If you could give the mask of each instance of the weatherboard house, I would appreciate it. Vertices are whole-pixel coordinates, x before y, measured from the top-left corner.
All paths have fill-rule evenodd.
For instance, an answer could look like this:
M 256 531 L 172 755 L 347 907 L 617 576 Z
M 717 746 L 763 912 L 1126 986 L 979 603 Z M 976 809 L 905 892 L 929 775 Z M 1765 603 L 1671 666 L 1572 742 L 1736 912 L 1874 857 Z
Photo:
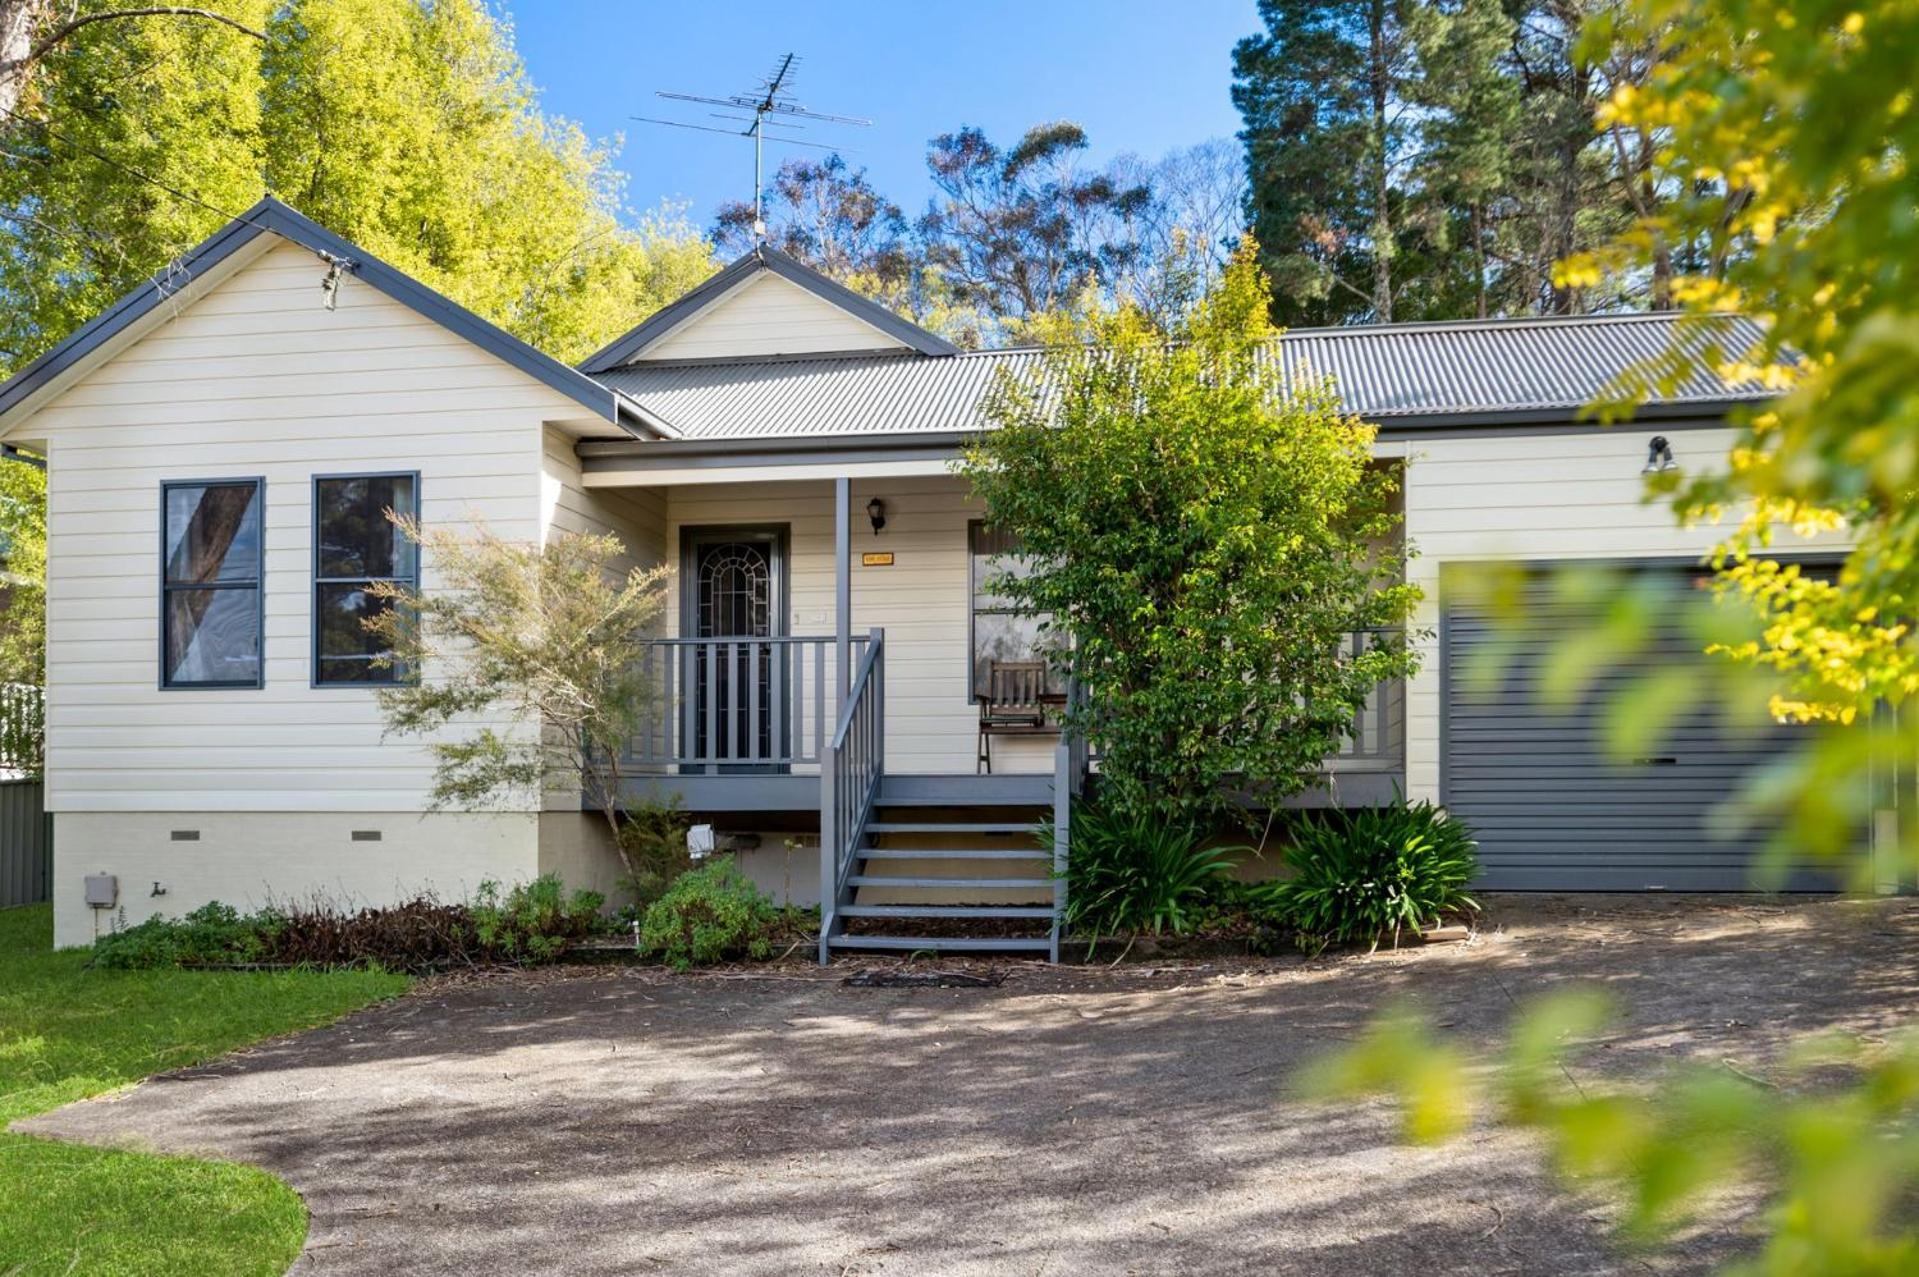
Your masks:
M 667 622 L 651 653 L 658 713 L 631 747 L 635 786 L 677 798 L 769 888 L 825 904 L 824 949 L 921 947 L 962 915 L 1001 915 L 1029 948 L 1055 948 L 1057 890 L 1031 829 L 1070 804 L 1088 769 L 1083 752 L 1050 730 L 1058 693 L 1032 665 L 1037 625 L 982 588 L 1003 545 L 951 465 L 999 372 L 1036 366 L 1034 350 L 962 351 L 768 247 L 750 253 L 575 368 L 548 357 L 269 198 L 0 386 L 0 441 L 45 456 L 49 494 L 46 804 L 54 819 L 56 943 L 82 944 L 120 917 L 292 898 L 366 904 L 555 872 L 574 884 L 611 886 L 618 870 L 576 795 L 550 792 L 515 809 L 430 810 L 431 755 L 416 741 L 385 737 L 361 617 L 371 579 L 435 580 L 376 513 L 393 506 L 444 529 L 478 524 L 531 542 L 582 529 L 617 532 L 636 561 L 675 566 Z M 1713 536 L 1640 499 L 1651 435 L 1663 436 L 1680 466 L 1706 465 L 1727 451 L 1726 412 L 1762 390 L 1697 380 L 1648 405 L 1631 427 L 1600 428 L 1578 410 L 1619 373 L 1674 341 L 1672 316 L 1618 316 L 1293 331 L 1281 354 L 1332 376 L 1351 410 L 1377 423 L 1380 462 L 1403 467 L 1404 525 L 1433 636 L 1420 674 L 1377 693 L 1308 802 L 1370 803 L 1401 793 L 1445 801 L 1479 830 L 1486 886 L 1535 889 L 1741 888 L 1750 847 L 1711 839 L 1705 815 L 1741 771 L 1777 745 L 1679 736 L 1661 759 L 1620 767 L 1598 755 L 1589 712 L 1550 718 L 1522 693 L 1469 697 L 1451 675 L 1487 634 L 1447 580 L 1463 562 L 1609 560 L 1649 573 L 1691 572 Z

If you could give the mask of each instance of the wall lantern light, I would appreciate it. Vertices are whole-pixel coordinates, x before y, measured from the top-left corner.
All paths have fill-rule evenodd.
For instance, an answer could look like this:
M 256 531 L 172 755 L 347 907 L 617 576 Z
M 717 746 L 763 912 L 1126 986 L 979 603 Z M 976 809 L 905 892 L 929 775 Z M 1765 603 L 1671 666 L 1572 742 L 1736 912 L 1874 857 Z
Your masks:
M 1642 474 L 1650 474 L 1661 473 L 1679 469 L 1669 441 L 1664 435 L 1652 437 L 1649 441 L 1647 461 L 1642 469 Z
M 875 535 L 879 534 L 886 524 L 886 509 L 885 504 L 880 498 L 876 497 L 867 502 L 866 510 Z

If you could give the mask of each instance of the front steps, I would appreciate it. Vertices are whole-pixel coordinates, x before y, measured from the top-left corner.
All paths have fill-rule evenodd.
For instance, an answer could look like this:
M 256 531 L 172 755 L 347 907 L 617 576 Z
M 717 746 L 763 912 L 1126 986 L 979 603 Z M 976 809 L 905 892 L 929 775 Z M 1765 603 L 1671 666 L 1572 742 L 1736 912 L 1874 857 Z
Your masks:
M 880 803 L 853 860 L 846 901 L 837 908 L 837 923 L 827 942 L 830 952 L 916 953 L 1041 953 L 1056 961 L 1058 937 L 1050 839 L 1051 804 L 957 801 L 948 787 L 900 785 L 890 776 L 882 784 Z

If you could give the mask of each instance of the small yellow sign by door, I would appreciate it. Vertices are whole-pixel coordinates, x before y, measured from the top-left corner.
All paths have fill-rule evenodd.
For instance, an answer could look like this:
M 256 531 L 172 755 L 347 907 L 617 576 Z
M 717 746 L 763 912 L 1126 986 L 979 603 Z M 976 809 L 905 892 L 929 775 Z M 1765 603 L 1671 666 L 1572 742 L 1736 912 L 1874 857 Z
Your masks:
M 894 566 L 894 554 L 890 552 L 864 552 L 862 556 L 862 566 L 871 567 Z

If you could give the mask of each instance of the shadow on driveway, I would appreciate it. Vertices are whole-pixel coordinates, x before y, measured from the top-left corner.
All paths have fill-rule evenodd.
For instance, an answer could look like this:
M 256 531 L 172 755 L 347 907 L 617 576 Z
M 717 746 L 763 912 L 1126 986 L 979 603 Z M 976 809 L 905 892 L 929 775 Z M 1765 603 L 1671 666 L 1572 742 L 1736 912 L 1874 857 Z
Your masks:
M 1318 1108 L 1288 1100 L 1284 1087 L 1299 1065 L 1351 1039 L 1386 1002 L 1410 998 L 1470 1048 L 1495 1046 L 1516 1005 L 1552 986 L 1594 981 L 1615 991 L 1630 1019 L 1580 1054 L 1581 1083 L 1628 1081 L 1690 1058 L 1761 1073 L 1790 1037 L 1834 1025 L 1878 1035 L 1919 1009 L 1919 907 L 1887 903 L 1552 897 L 1500 900 L 1487 931 L 1469 944 L 1318 962 L 1231 963 L 1151 972 L 1018 967 L 999 989 L 854 989 L 798 966 L 730 979 L 633 969 L 547 972 L 434 987 L 328 1027 L 30 1120 L 15 1129 L 62 1138 L 222 1156 L 267 1167 L 305 1194 L 313 1219 L 299 1273 L 828 1274 L 1221 1274 L 1705 1272 L 1742 1249 L 1748 1206 L 1729 1210 L 1660 1256 L 1629 1256 L 1609 1240 L 1603 1205 L 1558 1189 L 1527 1139 L 1486 1127 L 1443 1149 L 1403 1149 L 1384 1107 Z

